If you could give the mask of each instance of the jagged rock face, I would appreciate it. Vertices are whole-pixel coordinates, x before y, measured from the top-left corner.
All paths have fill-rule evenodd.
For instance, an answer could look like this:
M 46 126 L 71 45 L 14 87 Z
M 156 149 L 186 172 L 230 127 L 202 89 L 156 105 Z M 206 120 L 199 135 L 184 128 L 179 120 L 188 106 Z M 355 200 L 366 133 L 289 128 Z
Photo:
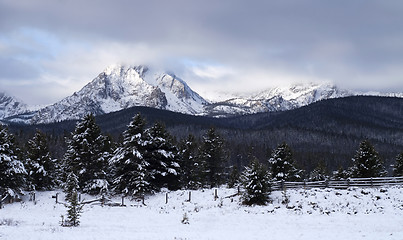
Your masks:
M 71 119 L 78 119 L 83 118 L 86 114 L 91 113 L 99 115 L 124 109 L 136 106 L 143 106 L 174 111 L 191 114 L 195 114 L 201 111 L 207 102 L 197 94 L 190 89 L 185 82 L 175 77 L 168 74 L 162 74 L 155 80 L 147 82 L 145 79 L 148 72 L 148 68 L 144 66 L 129 67 L 117 65 L 109 67 L 103 72 L 98 75 L 94 80 L 85 86 L 79 91 L 57 103 L 40 110 L 32 119 L 30 123 L 47 123 Z
M 0 119 L 4 119 L 10 116 L 12 116 L 27 112 L 27 105 L 4 93 L 0 92 Z
M 190 88 L 184 81 L 172 74 L 165 74 L 167 73 L 157 76 L 156 83 L 165 94 L 168 100 L 167 110 L 191 114 L 202 114 L 204 111 L 204 107 L 209 103 Z

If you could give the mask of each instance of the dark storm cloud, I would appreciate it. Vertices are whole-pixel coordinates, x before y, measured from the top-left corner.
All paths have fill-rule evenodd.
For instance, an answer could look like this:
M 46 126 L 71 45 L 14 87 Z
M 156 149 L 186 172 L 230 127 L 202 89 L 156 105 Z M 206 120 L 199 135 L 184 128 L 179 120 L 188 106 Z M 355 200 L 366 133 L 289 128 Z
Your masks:
M 209 88 L 206 84 L 214 81 L 215 88 L 227 85 L 229 81 L 238 83 L 241 89 L 254 78 L 256 88 L 292 81 L 330 80 L 341 86 L 367 90 L 390 89 L 402 91 L 403 61 L 403 2 L 395 1 L 356 0 L 352 1 L 287 0 L 283 1 L 238 1 L 234 0 L 204 1 L 175 0 L 171 1 L 66 1 L 41 0 L 37 1 L 23 1 L 5 0 L 0 3 L 0 59 L 5 62 L 15 56 L 6 52 L 18 32 L 30 29 L 42 36 L 38 41 L 46 45 L 37 52 L 38 58 L 29 57 L 25 64 L 42 70 L 58 79 L 71 80 L 77 85 L 87 82 L 108 63 L 116 61 L 127 61 L 133 63 L 149 62 L 164 66 L 187 76 L 191 85 Z M 9 73 L 0 73 L 0 80 L 14 75 L 25 81 L 24 73 L 13 74 L 11 67 Z M 211 79 L 203 86 L 202 76 Z M 196 63 L 189 67 L 186 58 Z

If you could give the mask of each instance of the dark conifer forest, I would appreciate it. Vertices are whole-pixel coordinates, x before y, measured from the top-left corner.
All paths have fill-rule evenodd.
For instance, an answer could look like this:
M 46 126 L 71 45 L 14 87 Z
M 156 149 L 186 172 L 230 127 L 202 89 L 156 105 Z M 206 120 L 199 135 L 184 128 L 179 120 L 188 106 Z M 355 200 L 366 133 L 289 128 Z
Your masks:
M 216 118 L 197 116 L 193 116 L 145 107 L 136 107 L 96 117 L 96 121 L 103 135 L 112 139 L 111 145 L 120 145 L 124 139 L 123 133 L 135 115 L 139 112 L 146 121 L 147 128 L 151 128 L 156 122 L 161 123 L 166 127 L 166 131 L 172 136 L 173 143 L 177 146 L 192 134 L 197 147 L 202 146 L 203 136 L 212 126 L 223 140 L 223 148 L 227 158 L 224 168 L 228 169 L 233 166 L 241 171 L 248 165 L 251 154 L 262 163 L 268 165 L 272 152 L 279 144 L 286 143 L 292 151 L 295 165 L 298 169 L 304 170 L 305 177 L 320 165 L 323 171 L 330 173 L 339 169 L 347 169 L 353 165 L 352 160 L 361 142 L 367 140 L 371 143 L 379 154 L 389 175 L 393 174 L 393 165 L 396 160 L 396 156 L 403 151 L 403 99 L 390 97 L 355 96 L 351 97 L 327 100 L 315 103 L 298 109 L 282 112 L 265 113 L 227 118 Z M 21 150 L 26 150 L 28 141 L 34 137 L 37 129 L 44 134 L 49 145 L 49 151 L 52 157 L 58 159 L 63 159 L 68 147 L 66 141 L 70 137 L 76 126 L 76 121 L 66 121 L 57 123 L 42 125 L 23 125 L 8 123 L 7 129 L 15 136 L 18 145 Z

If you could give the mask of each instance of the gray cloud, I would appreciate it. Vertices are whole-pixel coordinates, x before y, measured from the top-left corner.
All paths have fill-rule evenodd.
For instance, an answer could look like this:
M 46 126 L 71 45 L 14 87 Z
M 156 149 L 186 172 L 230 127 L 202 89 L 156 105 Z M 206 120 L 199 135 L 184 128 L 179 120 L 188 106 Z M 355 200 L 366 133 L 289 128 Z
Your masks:
M 13 89 L 15 95 L 19 95 L 18 90 L 9 83 L 11 78 L 20 88 L 51 84 L 65 87 L 56 94 L 61 96 L 77 90 L 93 78 L 109 64 L 120 62 L 136 64 L 144 63 L 171 70 L 181 76 L 199 91 L 228 90 L 254 90 L 295 81 L 332 81 L 341 87 L 369 90 L 388 90 L 403 91 L 402 71 L 403 61 L 403 3 L 399 1 L 325 1 L 315 0 L 253 1 L 228 0 L 216 1 L 211 0 L 201 1 L 176 0 L 168 1 L 131 1 L 127 0 L 115 1 L 100 0 L 94 1 L 56 1 L 50 0 L 28 1 L 3 0 L 0 4 L 0 60 L 1 66 L 0 81 L 8 81 L 5 88 Z M 43 97 L 38 103 L 51 102 L 50 98 Z M 34 95 L 41 96 L 40 87 Z

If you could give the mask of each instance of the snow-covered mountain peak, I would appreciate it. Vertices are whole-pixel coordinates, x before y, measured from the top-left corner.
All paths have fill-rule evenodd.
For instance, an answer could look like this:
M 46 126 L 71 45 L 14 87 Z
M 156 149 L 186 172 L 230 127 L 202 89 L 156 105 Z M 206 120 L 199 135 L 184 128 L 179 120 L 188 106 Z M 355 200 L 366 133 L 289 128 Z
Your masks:
M 168 100 L 167 109 L 174 111 L 199 115 L 204 113 L 204 108 L 208 103 L 205 99 L 191 89 L 186 83 L 186 82 L 179 78 L 175 75 L 171 73 L 164 73 L 156 76 L 156 80 L 155 81 L 157 85 L 165 94 Z
M 252 98 L 256 100 L 261 99 L 267 99 L 271 98 L 275 96 L 280 96 L 284 99 L 288 101 L 294 101 L 302 97 L 305 98 L 309 97 L 311 101 L 316 101 L 329 98 L 340 97 L 351 95 L 354 93 L 347 91 L 338 89 L 334 84 L 328 83 L 298 83 L 296 84 L 292 84 L 288 86 L 284 87 L 279 87 L 266 90 L 259 93 Z
M 116 111 L 136 106 L 144 106 L 190 114 L 202 114 L 204 105 L 208 103 L 190 88 L 184 81 L 178 78 L 173 74 L 154 74 L 145 66 L 111 65 L 102 72 L 92 81 L 71 96 L 67 97 L 59 102 L 40 110 L 32 119 L 32 123 L 47 123 L 57 121 L 72 119 L 79 119 L 90 113 L 98 115 Z
M 136 106 L 144 106 L 195 115 L 206 115 L 220 117 L 276 111 L 284 111 L 304 106 L 320 100 L 357 95 L 363 95 L 363 93 L 342 90 L 330 83 L 301 83 L 268 89 L 257 93 L 231 94 L 224 94 L 224 99 L 209 102 L 191 89 L 184 80 L 172 73 L 154 70 L 143 65 L 136 66 L 128 65 L 110 65 L 94 79 L 77 92 L 70 96 L 50 106 L 43 108 L 36 112 L 28 111 L 26 105 L 10 97 L 0 93 L 0 120 L 39 123 L 45 123 L 73 119 L 80 119 L 89 113 L 99 115 Z M 403 97 L 403 94 L 397 94 L 367 93 L 367 95 Z
M 332 98 L 343 97 L 355 95 L 355 93 L 349 91 L 341 90 L 334 85 L 329 83 L 298 83 L 287 86 L 272 88 L 263 91 L 250 97 L 244 97 L 234 98 L 214 104 L 209 107 L 210 114 L 216 116 L 227 116 L 230 114 L 249 114 L 261 112 L 279 111 L 283 111 L 292 109 L 307 105 L 317 101 Z
M 163 89 L 166 89 L 175 94 L 178 98 L 182 98 L 190 100 L 191 99 L 202 104 L 207 104 L 207 101 L 200 96 L 200 95 L 196 93 L 189 87 L 185 81 L 179 78 L 175 75 L 171 73 L 166 73 L 159 75 L 156 79 L 157 84 Z
M 3 92 L 0 92 L 0 119 L 3 119 L 8 117 L 11 116 L 24 113 L 28 111 L 28 107 L 26 104 L 19 100 Z

